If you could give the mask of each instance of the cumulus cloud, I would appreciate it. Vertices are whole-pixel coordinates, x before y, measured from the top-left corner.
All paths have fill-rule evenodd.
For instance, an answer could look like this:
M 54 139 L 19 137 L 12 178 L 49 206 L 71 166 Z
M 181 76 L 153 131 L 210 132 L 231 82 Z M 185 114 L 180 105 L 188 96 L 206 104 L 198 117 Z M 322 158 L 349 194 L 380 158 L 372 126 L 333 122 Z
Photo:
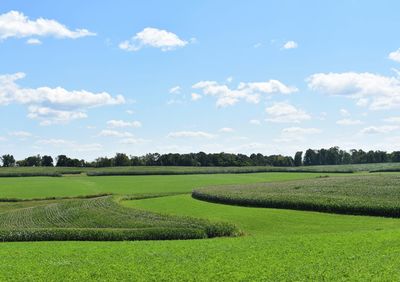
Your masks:
M 340 109 L 340 112 L 341 116 L 346 117 L 350 116 L 350 114 L 348 110 L 344 109 Z
M 303 121 L 311 119 L 311 117 L 308 113 L 301 109 L 299 109 L 292 105 L 287 102 L 277 102 L 279 103 L 275 103 L 270 107 L 266 107 L 266 111 L 269 116 L 266 120 L 270 122 L 285 123 L 299 123 Z
M 41 45 L 42 43 L 39 39 L 35 38 L 31 38 L 29 39 L 25 42 L 29 45 Z
M 106 137 L 118 137 L 120 138 L 133 137 L 133 134 L 129 132 L 124 132 L 113 130 L 102 130 L 99 134 L 99 136 Z
M 284 143 L 292 142 L 297 141 L 295 142 L 300 142 L 304 141 L 306 136 L 318 134 L 322 132 L 322 130 L 317 128 L 313 128 L 293 127 L 288 127 L 290 128 L 286 128 L 282 129 L 280 137 L 274 140 L 276 142 L 286 142 Z
M 192 93 L 191 96 L 192 101 L 196 101 L 202 98 L 202 95 L 196 93 Z
M 294 41 L 288 41 L 281 47 L 284 49 L 294 49 L 298 47 L 298 43 Z
M 125 40 L 119 44 L 119 48 L 126 51 L 137 51 L 144 47 L 152 47 L 161 49 L 163 51 L 168 51 L 173 50 L 177 48 L 187 46 L 188 42 L 180 38 L 175 34 L 166 30 L 157 29 L 157 28 L 148 27 L 139 32 L 129 40 Z
M 385 118 L 384 121 L 390 123 L 400 123 L 400 116 L 396 116 L 398 117 L 393 117 Z
M 129 145 L 140 144 L 148 142 L 149 140 L 144 139 L 140 138 L 125 138 L 119 141 L 120 144 Z
M 250 124 L 255 125 L 260 125 L 261 123 L 261 121 L 256 119 L 253 119 L 249 121 Z
M 138 128 L 142 126 L 141 122 L 137 121 L 132 121 L 114 120 L 109 120 L 108 122 L 107 120 L 107 125 L 112 128 L 122 128 L 129 127 Z
M 391 52 L 388 57 L 390 59 L 397 62 L 400 62 L 400 49 L 397 50 L 392 52 Z
M 69 122 L 73 120 L 87 118 L 87 114 L 83 112 L 75 111 L 71 111 L 57 110 L 46 107 L 32 106 L 28 106 L 28 114 L 27 116 L 31 119 L 35 119 L 40 121 L 40 125 L 46 126 L 54 124 L 64 124 Z
M 175 86 L 171 88 L 170 87 L 169 92 L 171 94 L 180 94 L 181 92 L 181 87 L 179 86 Z
M 376 74 L 368 73 L 363 73 L 347 72 L 345 73 L 318 73 L 311 76 L 307 79 L 308 87 L 313 90 L 330 95 L 343 96 L 355 100 L 357 105 L 367 107 L 372 110 L 378 110 L 398 108 L 400 107 L 400 79 L 395 77 L 388 77 Z
M 224 107 L 233 105 L 237 103 L 242 100 L 249 103 L 259 103 L 261 99 L 262 95 L 278 93 L 283 94 L 290 94 L 299 90 L 293 86 L 288 86 L 277 80 L 270 80 L 265 82 L 251 82 L 247 83 L 241 82 L 236 89 L 230 89 L 227 85 L 221 84 L 215 81 L 201 81 L 193 85 L 192 88 L 201 90 L 205 96 L 211 96 L 217 99 L 216 103 L 217 107 Z
M 208 139 L 213 138 L 216 136 L 214 135 L 206 132 L 200 131 L 180 131 L 176 132 L 172 132 L 168 134 L 168 137 L 173 138 L 204 138 Z
M 234 129 L 233 128 L 225 127 L 223 128 L 222 128 L 218 131 L 225 133 L 229 133 L 234 132 Z
M 398 127 L 400 126 L 383 125 L 385 126 L 373 126 L 367 127 L 361 130 L 361 133 L 364 134 L 383 134 L 392 132 L 400 128 Z
M 48 87 L 30 88 L 24 88 L 17 84 L 17 81 L 25 77 L 25 73 L 16 73 L 12 74 L 0 75 L 0 105 L 17 104 L 23 104 L 28 105 L 28 117 L 34 119 L 38 119 L 42 125 L 47 125 L 59 123 L 65 123 L 74 120 L 88 117 L 85 111 L 90 108 L 108 105 L 117 105 L 125 103 L 124 97 L 120 95 L 113 97 L 109 94 L 105 92 L 98 93 L 94 93 L 84 90 L 76 90 L 70 91 L 60 87 L 52 88 Z
M 0 40 L 4 40 L 10 38 L 22 38 L 26 37 L 39 36 L 43 37 L 48 36 L 58 38 L 69 38 L 74 39 L 87 36 L 93 36 L 97 34 L 91 32 L 86 29 L 81 29 L 71 30 L 64 25 L 60 23 L 55 20 L 49 19 L 39 18 L 35 20 L 31 20 L 21 12 L 17 11 L 12 11 L 0 15 Z
M 345 126 L 358 125 L 362 124 L 362 121 L 356 119 L 344 118 L 346 119 L 341 119 L 337 121 L 336 120 L 336 124 Z

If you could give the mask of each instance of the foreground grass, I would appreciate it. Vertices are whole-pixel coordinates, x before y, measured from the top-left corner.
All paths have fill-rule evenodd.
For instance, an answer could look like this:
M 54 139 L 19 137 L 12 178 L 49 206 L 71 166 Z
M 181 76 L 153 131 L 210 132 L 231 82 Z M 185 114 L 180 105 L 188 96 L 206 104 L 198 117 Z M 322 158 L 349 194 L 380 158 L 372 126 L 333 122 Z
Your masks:
M 190 193 L 193 189 L 212 185 L 239 184 L 292 180 L 314 178 L 331 174 L 307 173 L 258 173 L 256 174 L 221 174 L 199 175 L 169 175 L 147 176 L 119 176 L 97 177 L 76 176 L 54 177 L 32 177 L 0 178 L 0 199 L 11 199 L 9 198 L 24 199 L 92 195 L 103 193 L 109 193 L 125 195 L 130 194 L 161 193 Z M 337 176 L 341 174 L 332 174 L 332 176 Z
M 243 237 L 180 241 L 100 242 L 58 242 L 2 243 L 0 247 L 0 281 L 45 281 L 59 281 L 61 276 L 66 281 L 249 281 L 396 281 L 400 279 L 400 271 L 398 267 L 400 260 L 400 219 L 343 215 L 289 210 L 241 207 L 217 204 L 195 200 L 188 194 L 157 198 L 128 201 L 122 202 L 126 207 L 171 215 L 196 217 L 216 221 L 234 223 L 247 234 Z M 134 177 L 106 177 L 96 182 L 87 182 L 87 187 L 79 182 L 89 178 L 76 177 L 79 181 L 73 182 L 72 177 L 56 178 L 69 180 L 58 191 L 57 181 L 44 188 L 39 185 L 54 178 L 45 178 L 41 182 L 29 181 L 20 183 L 16 186 L 19 196 L 24 198 L 37 192 L 24 187 L 32 182 L 34 189 L 48 195 L 63 190 L 73 194 L 80 193 L 97 194 L 100 187 L 120 191 L 124 190 L 150 194 L 171 191 L 187 191 L 194 187 L 219 184 L 238 183 L 239 178 L 231 179 L 237 175 L 230 175 L 225 179 L 209 179 L 220 175 L 202 175 L 207 181 L 191 176 L 166 176 L 159 178 L 154 175 L 139 181 Z M 256 180 L 246 176 L 239 181 L 281 181 L 314 177 L 307 174 L 271 174 L 254 174 L 262 177 Z M 7 205 L 28 204 L 24 203 L 3 203 Z M 4 191 L 5 186 L 0 184 L 0 191 Z
M 302 210 L 309 210 L 340 213 L 381 216 L 400 217 L 400 175 L 387 173 L 389 174 L 377 174 L 347 177 L 329 177 L 316 179 L 300 180 L 281 183 L 264 183 L 240 185 L 217 186 L 195 190 L 192 195 L 195 199 L 228 204 L 275 208 L 284 208 Z
M 150 211 L 162 211 L 178 215 L 199 216 L 213 220 L 222 220 L 236 223 L 242 228 L 247 229 L 248 236 L 236 238 L 218 238 L 209 240 L 140 242 L 53 242 L 31 243 L 1 243 L 0 254 L 0 280 L 24 280 L 28 277 L 33 280 L 59 281 L 62 276 L 64 280 L 117 281 L 125 280 L 144 281 L 318 281 L 391 281 L 400 279 L 400 271 L 398 267 L 400 260 L 400 221 L 396 219 L 371 217 L 349 216 L 308 212 L 239 207 L 215 204 L 194 200 L 188 195 L 177 196 L 124 202 L 126 205 Z

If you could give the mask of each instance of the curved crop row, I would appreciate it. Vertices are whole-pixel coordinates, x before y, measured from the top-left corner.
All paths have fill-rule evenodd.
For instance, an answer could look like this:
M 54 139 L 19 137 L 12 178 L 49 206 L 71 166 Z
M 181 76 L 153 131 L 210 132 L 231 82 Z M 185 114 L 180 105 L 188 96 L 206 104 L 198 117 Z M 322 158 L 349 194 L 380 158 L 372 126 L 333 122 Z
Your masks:
M 236 236 L 238 232 L 235 226 L 227 223 L 215 223 L 200 219 L 165 215 L 121 206 L 110 196 L 85 199 L 71 199 L 46 202 L 22 208 L 8 210 L 0 214 L 0 240 L 7 241 L 64 240 L 140 240 L 189 239 L 208 238 L 222 236 Z
M 400 175 L 371 175 L 369 176 L 324 178 L 308 180 L 293 181 L 277 183 L 265 183 L 246 185 L 235 185 L 205 188 L 193 191 L 192 197 L 200 200 L 228 204 L 246 206 L 288 209 L 315 211 L 346 214 L 380 216 L 389 217 L 400 217 Z
M 116 241 L 149 240 L 174 240 L 197 239 L 203 239 L 208 237 L 205 231 L 201 229 L 189 228 L 150 228 L 122 229 L 110 228 L 106 229 L 102 228 L 38 228 L 34 229 L 0 229 L 0 242 L 42 241 Z

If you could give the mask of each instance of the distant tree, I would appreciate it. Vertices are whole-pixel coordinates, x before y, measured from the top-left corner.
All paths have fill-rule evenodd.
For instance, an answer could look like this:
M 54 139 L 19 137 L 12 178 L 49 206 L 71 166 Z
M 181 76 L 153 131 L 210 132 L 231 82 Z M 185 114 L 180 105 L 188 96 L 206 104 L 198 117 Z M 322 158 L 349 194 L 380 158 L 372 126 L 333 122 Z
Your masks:
M 49 167 L 53 166 L 53 158 L 51 156 L 45 155 L 43 157 L 42 155 L 41 162 L 41 166 Z
M 112 165 L 112 159 L 105 157 L 100 157 L 98 158 L 94 161 L 95 165 L 95 167 L 111 167 Z
M 311 149 L 308 149 L 305 153 L 304 158 L 304 162 L 302 163 L 306 166 L 314 165 L 318 165 L 319 163 L 319 158 L 317 152 Z
M 56 158 L 56 166 L 59 167 L 66 167 L 68 166 L 68 162 L 69 158 L 65 155 L 58 155 Z
M 296 152 L 294 159 L 294 166 L 302 166 L 302 156 L 303 152 L 301 151 L 297 151 L 299 152 Z
M 6 154 L 0 157 L 0 158 L 3 164 L 3 167 L 11 167 L 15 166 L 16 162 L 14 156 L 9 154 Z
M 115 157 L 114 158 L 114 166 L 129 166 L 130 164 L 130 160 L 128 156 L 126 154 L 122 153 L 116 153 Z
M 41 159 L 40 155 L 36 155 L 38 156 L 31 156 L 26 158 L 24 164 L 25 162 L 25 166 L 33 167 L 36 166 L 40 166 L 41 164 Z
M 390 154 L 390 158 L 391 162 L 400 162 L 400 151 L 395 151 Z

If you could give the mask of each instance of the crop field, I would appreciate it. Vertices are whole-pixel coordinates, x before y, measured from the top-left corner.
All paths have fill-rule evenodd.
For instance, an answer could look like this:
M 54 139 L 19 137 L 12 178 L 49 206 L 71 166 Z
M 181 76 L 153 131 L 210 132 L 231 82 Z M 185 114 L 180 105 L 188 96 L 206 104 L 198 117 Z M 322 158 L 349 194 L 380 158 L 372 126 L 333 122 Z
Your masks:
M 385 174 L 387 175 L 370 175 L 354 176 L 350 178 L 344 177 L 328 177 L 297 181 L 293 181 L 282 183 L 265 183 L 241 185 L 235 185 L 219 187 L 213 187 L 196 190 L 192 194 L 194 198 L 213 202 L 249 206 L 320 211 L 353 214 L 383 216 L 400 217 L 400 175 Z
M 128 175 L 168 175 L 191 174 L 240 173 L 284 172 L 306 172 L 329 173 L 347 173 L 365 171 L 400 171 L 400 163 L 372 163 L 370 164 L 329 165 L 317 166 L 285 167 L 259 166 L 237 167 L 196 167 L 174 166 L 134 166 L 97 168 L 93 167 L 0 167 L 0 177 L 36 176 L 55 176 L 79 174 L 86 174 L 90 176 Z
M 267 198 L 274 190 L 274 195 L 285 198 L 287 194 L 294 193 L 294 198 L 318 200 L 320 204 L 330 204 L 326 197 L 340 201 L 346 199 L 349 204 L 358 207 L 356 203 L 365 202 L 369 207 L 381 203 L 381 207 L 394 207 L 399 198 L 399 173 L 354 174 L 300 173 L 271 172 L 251 174 L 170 175 L 128 176 L 104 176 L 22 177 L 0 178 L 0 198 L 16 200 L 0 203 L 0 238 L 6 238 L 6 231 L 15 230 L 22 237 L 41 242 L 2 242 L 0 249 L 0 281 L 30 280 L 41 281 L 77 280 L 116 281 L 126 280 L 145 281 L 225 281 L 229 280 L 252 281 L 391 281 L 400 279 L 399 265 L 400 261 L 400 219 L 387 217 L 348 215 L 289 209 L 239 206 L 205 201 L 193 198 L 192 190 L 208 193 L 229 195 L 237 189 L 239 196 Z M 86 196 L 88 197 L 63 199 L 58 197 Z M 113 195 L 94 196 L 101 193 L 112 193 Z M 122 241 L 106 242 L 115 237 Z M 34 230 L 28 235 L 25 230 Z

